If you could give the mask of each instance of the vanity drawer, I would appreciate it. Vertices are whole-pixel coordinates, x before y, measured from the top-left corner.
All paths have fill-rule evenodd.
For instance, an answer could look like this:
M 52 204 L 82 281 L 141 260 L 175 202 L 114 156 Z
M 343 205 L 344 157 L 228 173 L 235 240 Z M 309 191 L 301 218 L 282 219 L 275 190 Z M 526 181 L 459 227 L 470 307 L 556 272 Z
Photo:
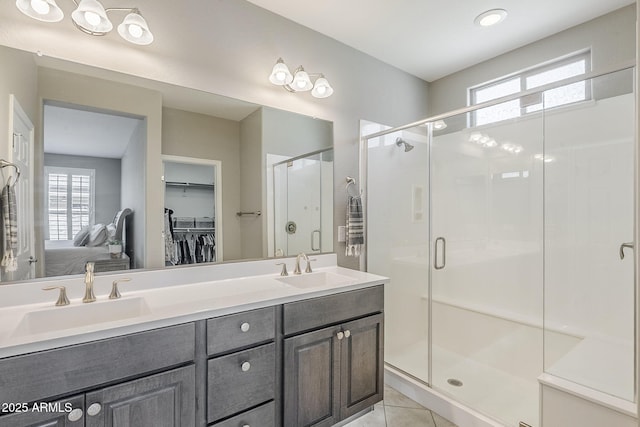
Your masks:
M 283 308 L 284 318 L 284 334 L 289 335 L 319 328 L 383 311 L 384 301 L 384 286 L 380 285 L 359 290 L 344 292 L 332 295 L 284 304 Z
M 103 384 L 182 364 L 194 360 L 195 348 L 195 324 L 190 323 L 75 345 L 24 355 L 0 359 L 0 402 L 30 402 L 71 393 Z
M 275 336 L 275 307 L 268 307 L 262 309 L 254 310 L 226 316 L 210 319 L 207 322 L 207 354 L 214 355 L 248 347 L 257 344 L 273 340 Z
M 218 423 L 212 425 L 212 427 L 275 427 L 275 405 L 273 401 Z
M 275 344 L 272 343 L 251 349 L 212 359 L 208 361 L 208 394 L 207 399 L 208 421 L 212 422 L 238 413 L 246 409 L 274 399 L 276 365 L 275 360 Z

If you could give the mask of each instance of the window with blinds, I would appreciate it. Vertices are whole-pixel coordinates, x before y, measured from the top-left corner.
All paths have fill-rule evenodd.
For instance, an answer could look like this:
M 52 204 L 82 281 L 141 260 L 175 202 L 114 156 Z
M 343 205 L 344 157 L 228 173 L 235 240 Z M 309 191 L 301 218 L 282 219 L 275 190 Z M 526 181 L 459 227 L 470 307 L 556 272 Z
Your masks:
M 47 221 L 46 231 L 48 240 L 71 240 L 85 226 L 94 223 L 95 183 L 95 170 L 89 169 L 54 167 L 46 166 L 45 170 L 46 200 L 45 199 L 46 210 L 45 217 Z

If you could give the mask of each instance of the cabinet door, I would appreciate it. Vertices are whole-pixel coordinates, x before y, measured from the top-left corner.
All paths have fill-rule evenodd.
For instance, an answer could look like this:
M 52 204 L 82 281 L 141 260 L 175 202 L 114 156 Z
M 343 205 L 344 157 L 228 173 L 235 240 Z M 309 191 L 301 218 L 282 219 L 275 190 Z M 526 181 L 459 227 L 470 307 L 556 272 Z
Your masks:
M 84 395 L 81 395 L 50 403 L 38 402 L 37 406 L 29 405 L 26 412 L 15 413 L 0 417 L 0 426 L 5 427 L 22 427 L 26 426 L 33 427 L 83 427 L 85 422 L 84 407 Z
M 195 369 L 192 365 L 109 387 L 86 394 L 86 427 L 191 427 L 195 425 Z
M 340 421 L 340 341 L 335 337 L 340 327 L 331 327 L 289 338 L 284 340 L 284 425 L 288 427 L 330 426 Z
M 346 337 L 341 342 L 341 419 L 346 418 L 382 400 L 383 396 L 383 314 L 378 314 L 341 325 Z

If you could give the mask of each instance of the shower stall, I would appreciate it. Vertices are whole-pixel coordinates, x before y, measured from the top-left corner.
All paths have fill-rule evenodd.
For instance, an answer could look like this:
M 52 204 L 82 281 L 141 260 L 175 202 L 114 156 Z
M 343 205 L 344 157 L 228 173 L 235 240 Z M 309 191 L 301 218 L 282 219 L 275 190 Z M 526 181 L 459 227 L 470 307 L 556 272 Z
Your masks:
M 552 427 L 576 425 L 575 421 L 563 424 L 553 412 L 555 391 L 569 394 L 620 413 L 622 422 L 602 425 L 635 425 L 636 402 L 634 241 L 635 163 L 635 69 L 631 68 L 570 79 L 391 130 L 372 123 L 364 124 L 361 145 L 361 178 L 366 201 L 366 270 L 392 278 L 385 291 L 385 360 L 388 370 L 484 420 L 476 425 Z M 584 91 L 588 100 L 560 106 L 557 100 L 568 91 Z

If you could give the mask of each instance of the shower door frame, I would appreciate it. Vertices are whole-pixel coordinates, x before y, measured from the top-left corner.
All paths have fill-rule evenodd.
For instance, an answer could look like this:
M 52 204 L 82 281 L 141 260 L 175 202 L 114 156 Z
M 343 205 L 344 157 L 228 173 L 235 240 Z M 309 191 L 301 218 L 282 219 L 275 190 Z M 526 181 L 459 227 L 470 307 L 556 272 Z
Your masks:
M 548 90 L 626 70 L 633 70 L 635 77 L 634 85 L 635 103 L 635 125 L 634 146 L 635 150 L 634 175 L 634 222 L 633 226 L 634 244 L 634 318 L 635 353 L 634 358 L 634 400 L 640 416 L 640 399 L 638 399 L 638 386 L 640 382 L 640 337 L 640 316 L 638 312 L 640 305 L 640 276 L 637 269 L 640 264 L 640 252 L 637 247 L 640 242 L 640 203 L 637 192 L 640 188 L 640 150 L 638 146 L 640 131 L 640 121 L 638 115 L 640 111 L 640 102 L 638 92 L 640 85 L 640 76 L 638 72 L 636 61 L 626 61 L 624 63 L 579 75 L 492 100 L 429 117 L 421 120 L 397 127 L 392 127 L 370 134 L 360 136 L 359 149 L 359 166 L 360 190 L 365 204 L 368 199 L 367 172 L 368 140 L 424 125 L 428 125 L 427 138 L 429 146 L 428 150 L 429 186 L 432 182 L 431 160 L 432 156 L 432 124 L 437 121 L 447 119 L 454 116 L 470 113 L 477 110 L 490 107 L 530 95 L 541 94 Z M 426 385 L 433 390 L 432 341 L 433 334 L 432 285 L 433 261 L 431 243 L 429 247 L 428 293 L 429 297 L 428 354 L 428 380 Z M 365 249 L 360 259 L 360 269 L 367 272 L 368 234 L 368 213 L 365 209 L 364 216 Z M 388 365 L 423 383 L 423 381 L 405 372 L 400 368 Z M 432 236 L 432 215 L 429 214 L 429 235 Z M 432 196 L 429 190 L 429 211 L 431 211 Z

